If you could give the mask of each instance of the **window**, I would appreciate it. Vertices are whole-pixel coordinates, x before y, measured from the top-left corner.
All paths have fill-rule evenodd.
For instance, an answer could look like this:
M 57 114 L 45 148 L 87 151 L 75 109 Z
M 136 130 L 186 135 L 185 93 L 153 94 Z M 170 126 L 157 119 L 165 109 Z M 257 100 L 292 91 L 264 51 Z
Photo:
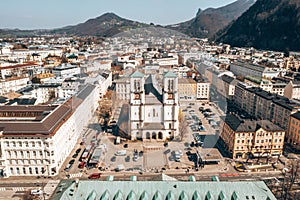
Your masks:
M 153 109 L 153 117 L 155 117 L 155 109 Z

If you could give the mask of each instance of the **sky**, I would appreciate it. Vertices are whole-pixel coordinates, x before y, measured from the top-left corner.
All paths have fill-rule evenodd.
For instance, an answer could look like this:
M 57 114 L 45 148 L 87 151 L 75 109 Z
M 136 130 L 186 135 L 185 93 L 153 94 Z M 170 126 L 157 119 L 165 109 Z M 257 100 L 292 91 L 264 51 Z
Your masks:
M 121 17 L 135 21 L 164 25 L 173 24 L 189 20 L 195 16 L 199 8 L 203 10 L 210 7 L 217 8 L 226 5 L 235 1 L 236 0 L 0 0 L 0 28 L 38 29 L 46 29 L 59 28 L 70 25 L 75 25 L 79 23 L 82 23 L 91 18 L 94 18 L 111 11 Z

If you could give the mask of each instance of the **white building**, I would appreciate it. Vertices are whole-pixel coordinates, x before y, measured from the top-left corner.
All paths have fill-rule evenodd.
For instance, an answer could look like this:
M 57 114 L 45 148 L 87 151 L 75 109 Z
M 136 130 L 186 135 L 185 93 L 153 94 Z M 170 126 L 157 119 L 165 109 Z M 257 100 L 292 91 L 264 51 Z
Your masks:
M 208 82 L 202 81 L 198 81 L 196 87 L 197 87 L 196 90 L 196 96 L 197 100 L 204 101 L 209 101 L 210 93 L 210 83 Z
M 93 115 L 98 106 L 98 96 L 95 91 L 95 86 L 91 85 L 86 85 L 77 96 L 74 96 L 64 103 L 60 105 L 22 106 L 2 106 L 0 112 L 0 176 L 4 177 L 17 176 L 53 176 L 57 175 L 62 167 L 65 160 L 69 155 L 81 135 L 81 132 Z
M 76 65 L 67 64 L 63 64 L 59 66 L 58 66 L 54 68 L 53 67 L 52 73 L 57 77 L 68 77 L 82 73 L 80 71 L 80 67 L 79 67 Z
M 285 73 L 284 69 L 276 68 L 265 67 L 265 66 L 247 63 L 245 62 L 237 61 L 230 65 L 230 71 L 234 73 L 237 76 L 245 76 L 243 77 L 250 76 L 264 78 L 271 78 L 278 77 L 281 73 Z
M 130 78 L 128 77 L 123 77 L 120 79 L 115 80 L 116 86 L 116 96 L 118 100 L 129 100 L 130 98 Z
M 130 136 L 132 140 L 140 139 L 145 140 L 156 140 L 163 141 L 167 139 L 176 137 L 178 134 L 178 114 L 179 110 L 178 99 L 178 78 L 176 74 L 172 72 L 168 72 L 163 75 L 163 82 L 162 80 L 163 89 L 162 90 L 154 74 L 146 77 L 141 72 L 137 71 L 130 76 Z
M 0 95 L 2 95 L 6 94 L 10 92 L 14 92 L 26 86 L 27 86 L 28 82 L 29 82 L 29 78 L 27 77 L 15 77 L 13 78 L 9 78 L 4 80 L 0 80 Z

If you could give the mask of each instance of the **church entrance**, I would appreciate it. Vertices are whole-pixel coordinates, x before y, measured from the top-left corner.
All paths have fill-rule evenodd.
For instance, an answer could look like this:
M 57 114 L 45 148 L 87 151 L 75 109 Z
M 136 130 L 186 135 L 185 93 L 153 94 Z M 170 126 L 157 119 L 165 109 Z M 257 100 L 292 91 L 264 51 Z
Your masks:
M 152 139 L 156 139 L 156 133 L 154 131 L 152 134 Z
M 158 134 L 158 139 L 162 140 L 163 138 L 163 134 L 164 133 L 160 132 Z

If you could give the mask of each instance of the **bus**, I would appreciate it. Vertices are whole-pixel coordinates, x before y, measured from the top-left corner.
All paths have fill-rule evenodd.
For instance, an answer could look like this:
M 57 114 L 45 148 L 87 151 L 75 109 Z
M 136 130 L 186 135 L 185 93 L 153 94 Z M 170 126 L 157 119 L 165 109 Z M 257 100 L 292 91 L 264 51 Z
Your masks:
M 92 151 L 92 147 L 94 147 L 92 145 L 88 145 L 85 149 L 81 157 L 81 161 L 83 161 L 87 162 L 88 158 L 89 158 Z

